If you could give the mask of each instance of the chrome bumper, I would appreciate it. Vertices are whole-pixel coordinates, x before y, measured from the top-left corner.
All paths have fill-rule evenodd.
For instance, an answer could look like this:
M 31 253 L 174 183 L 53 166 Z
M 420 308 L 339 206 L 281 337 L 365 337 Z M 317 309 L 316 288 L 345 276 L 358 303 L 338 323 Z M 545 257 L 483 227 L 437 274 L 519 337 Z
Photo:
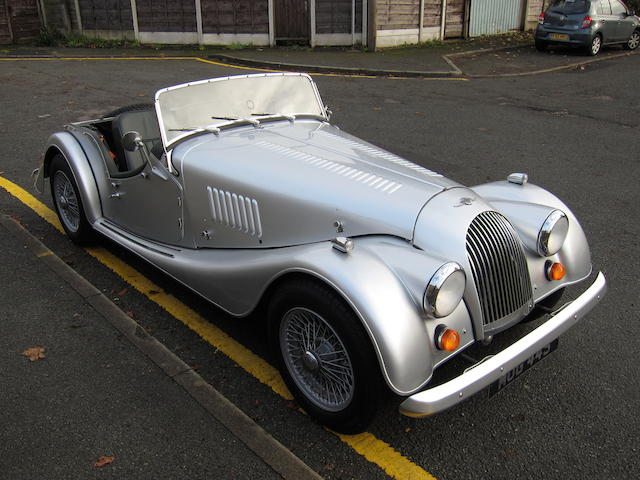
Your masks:
M 600 301 L 607 288 L 605 276 L 600 272 L 592 285 L 581 295 L 538 328 L 497 354 L 478 364 L 461 375 L 443 384 L 417 393 L 407 398 L 400 406 L 400 413 L 412 417 L 421 417 L 440 412 L 455 405 L 490 385 L 508 372 L 528 359 L 542 348 L 557 338 L 591 310 Z

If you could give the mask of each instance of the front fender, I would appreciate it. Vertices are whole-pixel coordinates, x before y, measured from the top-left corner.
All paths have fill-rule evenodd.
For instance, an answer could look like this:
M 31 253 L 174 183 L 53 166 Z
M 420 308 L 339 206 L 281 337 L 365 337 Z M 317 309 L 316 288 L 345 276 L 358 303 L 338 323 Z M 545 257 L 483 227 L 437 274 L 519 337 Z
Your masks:
M 432 319 L 426 316 L 422 307 L 422 299 L 428 280 L 446 260 L 430 256 L 406 242 L 392 237 L 373 236 L 353 239 L 355 247 L 350 253 L 342 253 L 336 250 L 319 249 L 311 255 L 307 252 L 296 269 L 302 269 L 329 284 L 346 300 L 359 317 L 368 333 L 379 360 L 383 375 L 390 388 L 396 393 L 402 395 L 410 394 L 425 385 L 431 377 L 434 368 L 454 352 L 437 351 L 434 340 L 436 327 L 443 322 L 459 331 L 461 336 L 460 350 L 474 342 L 470 316 L 463 301 L 447 319 Z
M 40 193 L 44 192 L 44 179 L 49 177 L 51 159 L 58 153 L 62 154 L 68 162 L 81 197 L 87 219 L 91 225 L 102 216 L 102 208 L 94 173 L 86 151 L 90 145 L 83 146 L 80 142 L 71 132 L 56 132 L 48 139 L 46 152 L 43 163 L 38 172 L 35 187 Z

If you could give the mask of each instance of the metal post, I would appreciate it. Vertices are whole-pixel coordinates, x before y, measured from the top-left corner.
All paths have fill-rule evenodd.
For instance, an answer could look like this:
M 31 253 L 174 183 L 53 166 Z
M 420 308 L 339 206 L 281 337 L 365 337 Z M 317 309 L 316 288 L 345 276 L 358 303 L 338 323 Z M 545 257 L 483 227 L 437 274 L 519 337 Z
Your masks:
M 425 8 L 424 0 L 420 0 L 419 15 L 420 15 L 419 22 L 419 43 L 422 43 L 423 41 L 424 18 L 424 6 Z
M 268 11 L 269 33 L 269 45 L 274 48 L 275 45 L 275 32 L 274 9 L 274 0 L 268 0 Z
M 82 23 L 81 12 L 79 2 L 79 0 L 74 0 L 75 11 L 76 17 L 76 21 L 78 28 L 79 32 L 82 33 L 83 31 L 83 27 Z
M 367 17 L 368 17 L 367 42 L 368 49 L 373 52 L 376 50 L 376 28 L 377 30 L 376 11 L 377 9 L 376 0 L 368 0 Z
M 14 39 L 12 24 L 11 19 L 11 12 L 7 1 L 5 0 L 4 5 L 5 12 L 7 19 L 7 24 L 9 32 L 9 35 L 11 43 L 13 43 Z
M 445 36 L 446 24 L 446 16 L 447 4 L 447 0 L 442 0 L 441 13 L 440 40 L 444 40 Z
M 315 0 L 309 0 L 310 16 L 310 34 L 311 38 L 310 39 L 311 47 L 316 47 L 316 4 Z
M 355 45 L 355 16 L 356 4 L 356 0 L 352 0 L 352 13 L 351 11 L 352 17 L 351 28 L 352 42 L 352 46 Z
M 136 0 L 130 0 L 131 7 L 132 13 L 132 20 L 134 32 L 134 36 L 136 41 L 139 41 L 140 38 L 138 20 L 137 11 Z
M 365 47 L 367 44 L 367 33 L 368 35 L 367 26 L 367 16 L 368 0 L 362 0 L 362 47 Z
M 43 26 L 46 28 L 48 27 L 48 24 L 46 12 L 46 6 L 44 2 L 44 0 L 40 0 L 39 2 L 42 19 Z
M 195 6 L 196 18 L 197 30 L 198 44 L 203 44 L 203 26 L 202 17 L 201 0 L 195 0 Z

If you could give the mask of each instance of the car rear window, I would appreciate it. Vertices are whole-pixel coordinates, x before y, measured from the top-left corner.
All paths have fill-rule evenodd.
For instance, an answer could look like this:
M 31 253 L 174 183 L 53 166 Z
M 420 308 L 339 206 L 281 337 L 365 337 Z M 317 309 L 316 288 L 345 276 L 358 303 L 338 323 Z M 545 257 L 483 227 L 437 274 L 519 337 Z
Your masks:
M 585 13 L 589 11 L 590 7 L 590 2 L 587 0 L 554 0 L 551 5 L 549 9 L 567 14 L 581 13 Z

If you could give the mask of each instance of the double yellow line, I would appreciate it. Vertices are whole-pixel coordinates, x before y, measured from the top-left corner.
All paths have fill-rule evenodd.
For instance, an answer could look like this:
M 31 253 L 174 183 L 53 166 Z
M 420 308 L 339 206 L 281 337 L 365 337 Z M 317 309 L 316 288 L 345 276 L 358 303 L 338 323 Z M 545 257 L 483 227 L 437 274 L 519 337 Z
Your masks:
M 220 329 L 206 320 L 196 312 L 170 294 L 165 292 L 150 280 L 102 247 L 85 248 L 86 252 L 115 273 L 136 290 L 161 307 L 196 333 L 211 345 L 222 352 L 242 368 L 283 398 L 289 400 L 293 398 L 284 383 L 278 371 L 266 361 L 236 341 Z M 433 476 L 402 455 L 387 443 L 366 432 L 358 435 L 343 435 L 332 432 L 364 458 L 380 467 L 388 475 L 399 480 L 436 480 Z M 65 233 L 57 216 L 53 211 L 21 187 L 0 175 L 0 186 L 13 196 L 31 209 L 60 232 Z

